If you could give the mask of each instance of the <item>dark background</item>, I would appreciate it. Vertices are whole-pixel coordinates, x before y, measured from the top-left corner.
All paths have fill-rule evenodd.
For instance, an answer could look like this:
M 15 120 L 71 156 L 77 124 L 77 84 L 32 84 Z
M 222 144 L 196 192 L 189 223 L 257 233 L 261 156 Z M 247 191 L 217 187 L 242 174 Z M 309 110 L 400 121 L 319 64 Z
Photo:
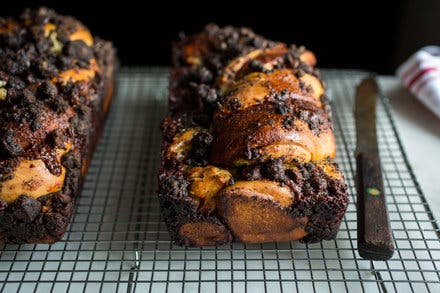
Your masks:
M 83 21 L 94 33 L 114 42 L 119 51 L 119 57 L 124 65 L 170 65 L 170 42 L 176 39 L 180 30 L 189 33 L 200 31 L 207 22 L 215 22 L 221 25 L 249 26 L 259 33 L 269 38 L 289 43 L 304 44 L 318 55 L 319 67 L 361 68 L 389 74 L 393 73 L 397 65 L 420 47 L 429 44 L 440 44 L 440 1 L 435 0 L 379 1 L 352 1 L 347 3 L 334 1 L 292 1 L 282 4 L 277 1 L 258 1 L 248 2 L 206 1 L 202 6 L 184 0 L 176 4 L 161 0 L 155 3 L 155 8 L 145 9 L 136 1 L 123 0 L 113 5 L 107 1 L 80 0 L 72 1 L 15 1 L 2 1 L 1 15 L 17 15 L 26 7 L 36 7 L 42 5 L 54 8 L 61 13 L 73 15 Z M 146 1 L 143 6 L 149 6 Z

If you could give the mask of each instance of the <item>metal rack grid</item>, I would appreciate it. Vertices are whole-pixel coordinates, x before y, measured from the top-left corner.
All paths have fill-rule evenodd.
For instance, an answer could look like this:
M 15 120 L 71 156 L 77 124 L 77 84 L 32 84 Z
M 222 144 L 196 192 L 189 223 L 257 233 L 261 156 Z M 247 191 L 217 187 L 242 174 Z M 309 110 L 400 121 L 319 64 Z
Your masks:
M 323 71 L 332 93 L 336 141 L 338 145 L 338 161 L 346 177 L 351 196 L 351 202 L 336 240 L 309 245 L 294 242 L 251 245 L 237 244 L 199 249 L 177 247 L 170 242 L 164 223 L 161 221 L 155 192 L 160 138 L 159 122 L 166 110 L 167 70 L 162 68 L 150 69 L 124 69 L 119 79 L 119 91 L 113 105 L 103 138 L 97 149 L 72 221 L 63 240 L 53 245 L 0 245 L 0 290 L 6 292 L 61 292 L 65 291 L 84 292 L 120 291 L 161 292 L 206 291 L 225 292 L 307 292 L 311 291 L 330 292 L 354 291 L 383 292 L 440 292 L 440 251 L 439 230 L 406 158 L 396 131 L 386 98 L 378 106 L 378 134 L 389 212 L 397 250 L 392 260 L 371 262 L 360 258 L 356 249 L 356 228 L 355 193 L 353 177 L 355 166 L 353 158 L 355 134 L 352 112 L 354 86 L 365 73 L 353 71 Z

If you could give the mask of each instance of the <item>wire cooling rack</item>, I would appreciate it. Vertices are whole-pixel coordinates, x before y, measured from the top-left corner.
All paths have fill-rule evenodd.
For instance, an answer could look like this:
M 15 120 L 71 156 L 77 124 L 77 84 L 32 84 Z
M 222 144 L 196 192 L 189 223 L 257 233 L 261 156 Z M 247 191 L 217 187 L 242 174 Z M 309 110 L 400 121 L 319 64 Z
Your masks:
M 295 242 L 251 245 L 237 244 L 199 249 L 178 247 L 171 243 L 165 225 L 161 220 L 156 194 L 156 178 L 160 138 L 159 123 L 166 110 L 167 69 L 139 69 L 125 69 L 119 77 L 119 90 L 111 111 L 102 140 L 97 149 L 72 221 L 63 240 L 53 245 L 0 245 L 0 290 L 6 292 L 62 292 L 66 291 L 81 292 L 184 292 L 309 292 L 313 291 L 326 292 L 440 292 L 440 251 L 439 230 L 405 156 L 392 119 L 386 97 L 378 106 L 378 135 L 388 206 L 396 247 L 394 257 L 388 261 L 368 261 L 360 258 L 356 248 L 356 221 L 354 180 L 355 164 L 353 157 L 355 142 L 355 130 L 352 112 L 354 87 L 365 73 L 353 71 L 324 71 L 324 76 L 331 89 L 338 154 L 337 160 L 345 174 L 351 196 L 351 202 L 336 240 L 308 245 Z

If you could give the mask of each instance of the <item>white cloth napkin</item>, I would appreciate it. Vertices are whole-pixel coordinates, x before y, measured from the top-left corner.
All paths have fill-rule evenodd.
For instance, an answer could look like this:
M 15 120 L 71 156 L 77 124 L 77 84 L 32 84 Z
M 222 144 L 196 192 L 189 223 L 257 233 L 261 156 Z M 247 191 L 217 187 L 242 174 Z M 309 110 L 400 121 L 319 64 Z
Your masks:
M 427 46 L 414 54 L 397 69 L 397 75 L 401 82 L 427 107 L 440 118 L 440 47 L 436 46 Z

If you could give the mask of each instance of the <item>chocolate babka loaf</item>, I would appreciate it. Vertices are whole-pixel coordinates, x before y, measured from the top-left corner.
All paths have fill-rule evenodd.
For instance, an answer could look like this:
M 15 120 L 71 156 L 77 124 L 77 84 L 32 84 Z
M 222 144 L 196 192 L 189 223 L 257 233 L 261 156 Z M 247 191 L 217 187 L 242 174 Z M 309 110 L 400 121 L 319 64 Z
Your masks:
M 177 244 L 191 246 L 218 245 L 235 241 L 251 243 L 297 240 L 305 242 L 314 242 L 335 237 L 348 204 L 347 188 L 343 176 L 334 161 L 335 145 L 329 103 L 318 71 L 314 68 L 316 61 L 314 54 L 303 47 L 290 46 L 265 39 L 246 28 L 220 27 L 209 24 L 201 33 L 191 36 L 182 36 L 180 41 L 173 46 L 173 58 L 174 66 L 171 71 L 169 90 L 169 112 L 162 124 L 163 137 L 158 192 L 162 213 L 172 238 Z
M 75 202 L 79 192 L 95 146 L 102 131 L 104 122 L 113 94 L 116 63 L 115 51 L 111 43 L 93 37 L 83 24 L 69 16 L 61 16 L 46 8 L 41 8 L 36 10 L 27 10 L 18 18 L 0 18 L 0 242 L 15 243 L 52 243 L 62 238 L 74 210 Z

